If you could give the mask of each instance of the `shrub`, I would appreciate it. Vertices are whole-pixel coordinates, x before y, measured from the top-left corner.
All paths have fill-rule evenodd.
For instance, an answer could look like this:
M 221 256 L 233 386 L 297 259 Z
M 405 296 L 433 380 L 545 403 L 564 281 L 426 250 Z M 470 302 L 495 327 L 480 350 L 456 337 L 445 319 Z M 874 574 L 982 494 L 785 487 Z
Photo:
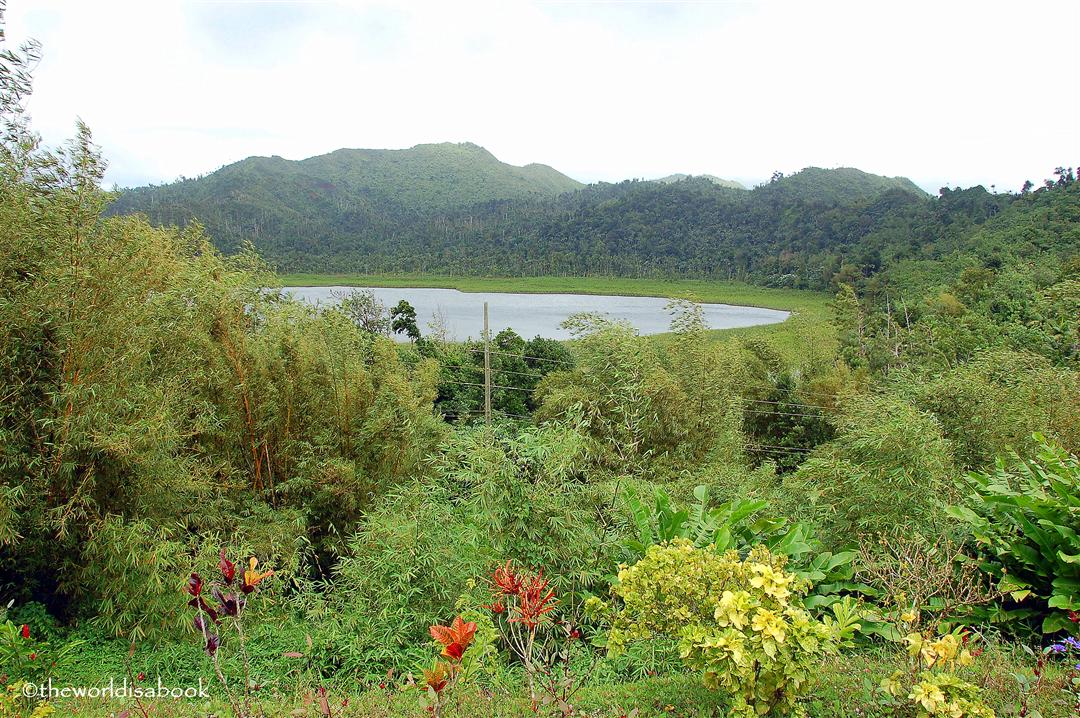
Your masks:
M 791 508 L 800 512 L 800 517 L 817 522 L 825 528 L 832 544 L 863 532 L 878 534 L 899 527 L 929 535 L 940 533 L 943 505 L 955 492 L 952 479 L 954 472 L 951 443 L 943 438 L 940 423 L 932 416 L 893 396 L 866 395 L 850 399 L 837 419 L 837 436 L 835 440 L 819 447 L 799 469 L 784 480 L 785 494 L 799 502 Z
M 328 623 L 337 624 L 330 632 L 338 667 L 367 680 L 380 681 L 390 667 L 402 671 L 429 657 L 424 642 L 429 626 L 441 622 L 455 607 L 455 601 L 469 580 L 482 573 L 491 559 L 485 553 L 483 531 L 470 520 L 467 507 L 455 506 L 447 491 L 432 483 L 421 482 L 382 499 L 359 532 L 349 539 L 348 553 L 335 568 Z
M 1076 625 L 1069 618 L 1071 612 L 1080 611 L 1080 540 L 1076 515 L 1080 508 L 1080 463 L 1075 456 L 1049 443 L 1040 435 L 1035 436 L 1041 446 L 1035 459 L 1023 459 L 1014 453 L 1012 467 L 999 459 L 993 472 L 968 474 L 969 482 L 974 491 L 966 506 L 951 507 L 949 512 L 967 523 L 985 558 L 984 568 L 998 581 L 999 588 L 1008 592 L 1008 599 L 1003 607 L 1004 617 L 1029 621 L 1040 619 L 1042 633 L 1076 632 Z
M 564 324 L 578 340 L 573 346 L 576 364 L 570 370 L 553 372 L 539 383 L 535 396 L 540 403 L 535 415 L 541 420 L 556 420 L 576 426 L 588 440 L 588 459 L 595 464 L 626 473 L 655 461 L 691 466 L 711 454 L 733 454 L 740 442 L 739 429 L 742 418 L 735 389 L 741 369 L 734 354 L 709 347 L 699 306 L 682 304 L 674 307 L 673 336 L 663 345 L 641 337 L 628 325 L 593 314 L 574 314 Z
M 820 657 L 837 651 L 858 627 L 845 602 L 833 609 L 840 620 L 815 620 L 800 602 L 810 584 L 785 570 L 786 558 L 773 555 L 765 547 L 755 547 L 743 561 L 734 550 L 722 554 L 697 548 L 687 539 L 676 539 L 672 542 L 650 547 L 641 562 L 621 570 L 613 592 L 620 604 L 613 617 L 607 647 L 616 654 L 631 642 L 658 634 L 678 637 L 682 658 L 688 665 L 703 672 L 706 686 L 727 690 L 732 696 L 732 715 L 748 716 L 805 714 L 798 700 L 807 694 Z
M 434 624 L 429 627 L 430 635 L 435 642 L 442 647 L 440 658 L 436 659 L 431 669 L 423 668 L 423 682 L 418 684 L 410 677 L 410 684 L 422 692 L 421 703 L 433 718 L 439 718 L 445 706 L 448 695 L 456 684 L 465 677 L 473 661 L 466 661 L 466 652 L 472 643 L 478 628 L 477 623 L 464 621 L 459 614 L 448 626 Z M 470 660 L 473 652 L 469 652 Z
M 821 543 L 810 526 L 764 515 L 769 503 L 759 500 L 737 499 L 710 509 L 708 486 L 701 485 L 694 489 L 695 503 L 687 509 L 678 510 L 674 507 L 668 494 L 660 488 L 656 490 L 654 508 L 640 500 L 631 488 L 626 489 L 627 499 L 637 536 L 622 542 L 623 548 L 636 559 L 640 558 L 649 546 L 680 538 L 689 540 L 698 548 L 710 547 L 719 552 L 734 549 L 745 555 L 753 546 L 761 545 L 790 561 L 789 566 L 797 577 L 812 582 L 812 592 L 803 599 L 804 606 L 813 610 L 825 608 L 840 600 L 840 593 L 875 593 L 870 587 L 854 581 L 854 551 L 833 552 L 821 551 Z
M 937 636 L 929 632 L 909 632 L 903 640 L 907 647 L 909 666 L 907 671 L 899 670 L 880 682 L 879 689 L 885 696 L 885 704 L 895 710 L 894 715 L 927 718 L 934 716 L 945 716 L 949 718 L 994 718 L 995 712 L 981 701 L 979 688 L 956 674 L 958 670 L 972 665 L 976 654 L 965 647 L 968 635 L 959 628 L 952 632 Z M 918 620 L 916 611 L 905 615 L 899 625 L 902 627 Z
M 1080 444 L 1080 414 L 1065 408 L 1080 404 L 1080 376 L 1075 372 L 1053 367 L 1045 357 L 1025 352 L 988 351 L 981 353 L 971 361 L 930 380 L 913 380 L 898 387 L 916 406 L 932 413 L 942 426 L 943 435 L 954 444 L 957 466 L 972 470 L 980 470 L 993 465 L 995 457 L 1013 449 L 1026 453 L 1035 450 L 1038 444 L 1032 441 L 1032 431 L 1042 431 L 1066 448 L 1073 448 Z
M 907 535 L 899 531 L 882 536 L 878 545 L 867 542 L 861 546 L 859 560 L 859 578 L 879 590 L 879 594 L 886 599 L 864 616 L 863 633 L 877 633 L 891 640 L 899 640 L 903 635 L 896 632 L 895 622 L 885 620 L 880 614 L 891 602 L 900 612 L 913 611 L 943 628 L 955 626 L 986 615 L 989 606 L 1000 596 L 989 577 L 981 570 L 979 561 L 966 553 L 962 545 L 943 535 L 932 540 L 919 535 Z

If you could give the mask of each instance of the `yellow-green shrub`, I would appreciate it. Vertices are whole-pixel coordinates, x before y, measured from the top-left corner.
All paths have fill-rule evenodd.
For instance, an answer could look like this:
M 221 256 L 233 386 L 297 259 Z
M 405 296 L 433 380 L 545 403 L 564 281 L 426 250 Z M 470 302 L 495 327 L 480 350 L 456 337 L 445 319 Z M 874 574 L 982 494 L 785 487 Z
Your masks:
M 835 652 L 856 627 L 845 602 L 835 613 L 844 619 L 817 621 L 802 607 L 801 599 L 810 585 L 784 570 L 786 559 L 758 545 L 743 561 L 735 551 L 719 554 L 708 549 L 698 549 L 683 538 L 651 547 L 637 564 L 621 569 L 613 592 L 618 601 L 608 639 L 609 651 L 618 654 L 628 643 L 660 634 L 679 638 L 681 657 L 690 666 L 703 672 L 706 685 L 732 693 L 732 716 L 803 715 L 798 699 L 806 694 L 820 657 Z
M 954 632 L 936 638 L 919 632 L 911 632 L 904 638 L 911 661 L 909 671 L 898 671 L 880 682 L 880 690 L 889 696 L 899 715 L 912 715 L 918 718 L 929 718 L 939 716 L 951 718 L 994 718 L 995 712 L 981 701 L 979 687 L 955 675 L 955 669 L 971 665 L 974 656 L 963 645 L 961 638 Z

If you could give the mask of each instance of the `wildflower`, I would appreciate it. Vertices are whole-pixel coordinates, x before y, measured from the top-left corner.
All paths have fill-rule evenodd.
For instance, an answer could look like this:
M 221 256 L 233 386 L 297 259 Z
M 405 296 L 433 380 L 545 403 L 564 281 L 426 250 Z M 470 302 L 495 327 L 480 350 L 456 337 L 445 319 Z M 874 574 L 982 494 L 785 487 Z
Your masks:
M 942 662 L 949 661 L 956 657 L 960 648 L 960 642 L 954 634 L 946 634 L 937 641 L 932 644 L 933 650 Z M 930 662 L 928 666 L 933 664 Z
M 908 611 L 901 615 L 901 620 L 907 623 L 911 623 L 914 622 L 917 616 L 914 611 Z
M 30 629 L 27 624 L 23 624 L 21 628 L 21 635 L 23 639 L 28 640 L 30 639 Z
M 227 559 L 225 549 L 221 548 L 219 556 L 219 567 L 224 581 L 226 585 L 231 585 L 235 577 L 236 569 L 235 564 Z
M 141 682 L 146 680 L 145 679 L 145 673 L 141 672 L 140 671 L 137 675 L 137 680 Z
M 1080 614 L 1076 611 L 1068 611 L 1068 617 L 1071 622 L 1076 623 L 1080 622 Z
M 29 660 L 33 661 L 36 660 L 37 655 L 34 651 L 29 654 Z
M 1052 644 L 1049 648 L 1049 652 L 1056 654 L 1061 654 L 1066 652 L 1066 646 L 1063 644 Z
M 273 570 L 269 570 L 261 573 L 257 572 L 258 559 L 252 556 L 249 560 L 249 567 L 244 573 L 241 589 L 245 594 L 249 594 L 254 590 L 258 583 L 274 574 Z
M 1069 646 L 1076 650 L 1080 650 L 1080 639 L 1071 636 L 1065 639 L 1065 643 Z
M 466 622 L 458 615 L 453 621 L 450 626 L 432 625 L 429 629 L 432 636 L 437 642 L 444 646 L 442 655 L 456 660 L 461 658 L 473 639 L 477 629 L 477 624 L 473 622 Z

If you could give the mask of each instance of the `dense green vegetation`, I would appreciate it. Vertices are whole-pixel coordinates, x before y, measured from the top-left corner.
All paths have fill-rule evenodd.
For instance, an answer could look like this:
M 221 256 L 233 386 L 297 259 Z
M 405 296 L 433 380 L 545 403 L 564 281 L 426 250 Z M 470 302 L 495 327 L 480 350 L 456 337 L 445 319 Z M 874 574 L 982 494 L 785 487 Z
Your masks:
M 449 183 L 430 196 L 418 196 L 405 177 L 383 177 L 377 189 L 352 200 L 336 196 L 345 191 L 330 183 L 322 189 L 297 185 L 297 179 L 268 172 L 235 175 L 242 162 L 198 180 L 124 191 L 109 211 L 113 213 L 143 212 L 155 223 L 182 225 L 196 219 L 204 224 L 221 249 L 234 251 L 248 241 L 280 269 L 295 272 L 450 272 L 456 275 L 499 274 L 513 276 L 562 275 L 679 276 L 764 280 L 779 286 L 824 287 L 845 261 L 873 265 L 884 231 L 940 228 L 933 202 L 907 179 L 880 177 L 849 168 L 830 170 L 811 168 L 747 192 L 698 176 L 675 181 L 638 181 L 592 185 L 554 197 L 538 191 L 527 197 L 489 197 L 480 192 L 465 202 L 471 184 Z M 979 189 L 981 196 L 957 204 L 994 205 L 1004 202 Z M 964 222 L 982 221 L 994 209 L 980 206 Z M 449 165 L 430 172 L 447 179 L 455 172 Z M 505 167 L 479 148 L 473 148 L 494 167 Z M 273 161 L 255 158 L 244 162 L 259 164 Z
M 181 180 L 171 184 L 133 189 L 122 193 L 110 210 L 119 213 L 142 211 L 156 223 L 184 225 L 195 218 L 207 226 L 223 250 L 235 252 L 248 240 L 269 255 L 295 239 L 296 251 L 322 254 L 334 251 L 343 236 L 379 236 L 389 240 L 399 233 L 401 225 L 479 203 L 546 199 L 579 188 L 581 184 L 545 165 L 533 164 L 517 167 L 500 162 L 483 148 L 470 143 L 419 145 L 405 150 L 375 150 L 345 149 L 295 162 L 278 157 L 253 157 L 231 164 L 203 177 Z
M 475 347 L 417 331 L 406 307 L 381 308 L 359 293 L 338 307 L 313 308 L 263 290 L 280 282 L 252 249 L 225 254 L 199 226 L 160 227 L 139 216 L 106 213 L 102 161 L 85 126 L 61 150 L 43 148 L 23 112 L 37 48 L 9 49 L 0 54 L 0 489 L 0 715 L 279 716 L 573 716 L 1057 717 L 1075 711 L 1080 691 L 1079 473 L 1080 187 L 1071 169 L 1017 197 L 967 189 L 930 200 L 898 181 L 813 169 L 748 192 L 694 180 L 592 188 L 554 200 L 507 201 L 538 216 L 564 206 L 565 268 L 584 271 L 596 257 L 634 275 L 654 251 L 688 251 L 687 263 L 650 266 L 831 290 L 829 295 L 719 283 L 613 280 L 607 287 L 673 296 L 671 333 L 650 339 L 600 315 L 574 315 L 567 344 L 501 332 L 495 340 L 496 421 L 479 421 Z M 686 288 L 702 299 L 747 299 L 796 311 L 785 324 L 728 332 L 711 332 Z M 207 686 L 206 698 L 27 698 L 23 688 L 51 679 L 58 685 Z M 681 243 L 698 228 L 744 222 L 730 245 Z M 601 289 L 596 278 L 520 284 L 535 291 Z M 640 253 L 590 254 L 577 241 L 639 242 Z M 499 255 L 481 241 L 462 257 Z M 452 270 L 438 250 L 425 255 L 441 272 Z M 746 247 L 746 262 L 736 262 L 722 247 Z

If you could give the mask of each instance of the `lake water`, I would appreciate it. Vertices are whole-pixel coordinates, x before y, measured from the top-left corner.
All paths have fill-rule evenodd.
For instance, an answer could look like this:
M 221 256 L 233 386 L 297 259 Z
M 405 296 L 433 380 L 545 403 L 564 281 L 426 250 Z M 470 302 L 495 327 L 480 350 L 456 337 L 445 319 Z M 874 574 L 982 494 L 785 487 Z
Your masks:
M 558 339 L 570 339 L 570 334 L 559 326 L 569 315 L 580 312 L 599 312 L 616 319 L 626 320 L 642 334 L 654 334 L 669 331 L 671 317 L 666 308 L 668 300 L 663 298 L 595 295 L 462 292 L 451 289 L 427 288 L 372 288 L 375 295 L 389 310 L 404 298 L 417 310 L 417 321 L 422 333 L 426 333 L 434 317 L 438 316 L 454 341 L 482 337 L 483 303 L 488 301 L 490 329 L 493 335 L 508 326 L 527 340 L 537 336 Z M 719 304 L 703 304 L 705 319 L 711 328 L 733 328 L 775 323 L 786 320 L 788 312 L 770 309 Z M 285 291 L 304 301 L 324 305 L 336 303 L 342 294 L 357 288 L 333 287 L 286 287 Z

